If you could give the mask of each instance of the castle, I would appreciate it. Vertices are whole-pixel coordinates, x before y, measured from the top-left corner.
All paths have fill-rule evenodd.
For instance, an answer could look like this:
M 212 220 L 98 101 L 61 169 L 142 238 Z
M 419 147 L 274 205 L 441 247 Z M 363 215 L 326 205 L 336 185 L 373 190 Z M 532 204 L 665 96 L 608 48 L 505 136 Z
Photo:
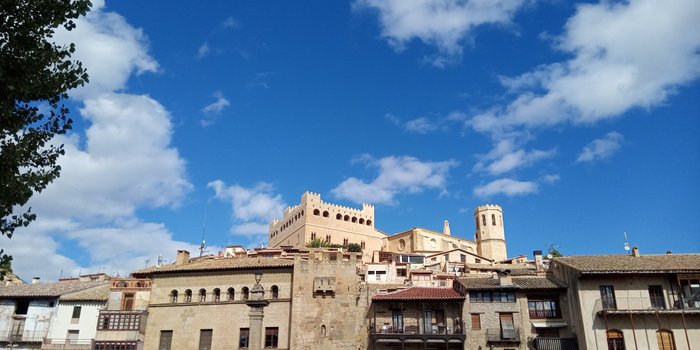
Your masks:
M 445 219 L 442 232 L 421 228 L 414 228 L 391 235 L 385 233 L 377 229 L 374 208 L 371 204 L 363 204 L 361 209 L 357 209 L 325 202 L 318 193 L 307 192 L 302 195 L 299 204 L 286 208 L 281 219 L 271 221 L 269 225 L 269 248 L 305 248 L 309 242 L 319 240 L 328 245 L 347 247 L 351 244 L 359 244 L 363 252 L 363 261 L 370 262 L 374 251 L 401 253 L 416 253 L 426 255 L 457 249 L 479 256 L 491 262 L 501 261 L 507 259 L 505 232 L 503 222 L 503 212 L 500 206 L 491 204 L 480 206 L 475 209 L 474 214 L 476 229 L 473 241 L 451 235 L 449 224 Z

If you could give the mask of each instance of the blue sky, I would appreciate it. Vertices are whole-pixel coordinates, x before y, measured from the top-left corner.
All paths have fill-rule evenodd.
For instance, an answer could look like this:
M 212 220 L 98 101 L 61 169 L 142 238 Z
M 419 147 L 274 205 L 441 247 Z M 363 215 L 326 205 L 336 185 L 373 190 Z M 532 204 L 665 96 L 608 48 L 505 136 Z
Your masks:
M 73 133 L 56 140 L 67 145 L 62 177 L 30 202 L 40 219 L 1 244 L 15 256 L 14 269 L 25 279 L 37 276 L 48 279 L 99 271 L 123 274 L 156 261 L 159 254 L 171 261 L 176 249 L 196 250 L 202 235 L 207 210 L 205 237 L 212 253 L 227 244 L 264 245 L 267 222 L 298 201 L 304 191 L 318 192 L 328 201 L 358 207 L 365 201 L 376 204 L 376 228 L 391 234 L 417 226 L 439 230 L 448 218 L 454 235 L 473 238 L 473 208 L 481 204 L 498 203 L 504 208 L 508 255 L 528 254 L 554 244 L 566 255 L 623 253 L 623 231 L 643 253 L 700 252 L 700 83 L 699 2 L 689 1 L 572 2 L 511 0 L 487 1 L 360 1 L 166 3 L 162 2 L 96 2 L 94 10 L 71 33 L 57 32 L 56 42 L 73 42 L 92 79 L 89 85 L 72 92 L 70 103 L 76 122 Z

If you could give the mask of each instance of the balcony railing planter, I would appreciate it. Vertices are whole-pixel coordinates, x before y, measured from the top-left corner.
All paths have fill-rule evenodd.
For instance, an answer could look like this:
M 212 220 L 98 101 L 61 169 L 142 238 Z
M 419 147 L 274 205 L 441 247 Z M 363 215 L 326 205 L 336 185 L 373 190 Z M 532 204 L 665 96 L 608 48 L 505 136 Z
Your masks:
M 487 342 L 521 342 L 520 332 L 519 328 L 508 329 L 494 328 L 490 328 L 486 330 Z

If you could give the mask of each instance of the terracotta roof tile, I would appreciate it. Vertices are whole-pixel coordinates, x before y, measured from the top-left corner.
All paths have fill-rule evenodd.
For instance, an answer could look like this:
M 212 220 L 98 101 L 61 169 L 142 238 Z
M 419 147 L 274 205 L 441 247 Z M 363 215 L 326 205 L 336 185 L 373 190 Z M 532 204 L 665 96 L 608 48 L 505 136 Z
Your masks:
M 504 289 L 518 289 L 522 290 L 545 289 L 559 289 L 564 288 L 564 286 L 552 279 L 542 276 L 521 276 L 519 277 L 512 277 L 512 285 L 501 286 L 498 279 L 491 277 L 466 277 L 456 280 L 467 290 L 481 290 Z
M 584 274 L 619 273 L 696 273 L 700 272 L 700 254 L 658 254 L 642 255 L 637 257 L 625 254 L 618 255 L 598 255 L 580 256 L 558 257 L 553 259 L 551 263 L 560 263 L 570 267 Z
M 384 294 L 378 294 L 371 299 L 375 301 L 406 300 L 462 300 L 465 298 L 463 295 L 451 288 L 440 288 L 418 287 L 412 287 L 410 288 Z
M 83 290 L 62 295 L 60 298 L 61 301 L 108 301 L 110 294 L 110 289 L 111 283 L 106 283 L 96 287 Z
M 246 269 L 254 269 L 277 268 L 292 267 L 294 264 L 293 260 L 282 259 L 278 258 L 270 258 L 256 257 L 252 258 L 244 257 L 233 258 L 221 257 L 208 257 L 206 258 L 194 259 L 188 263 L 180 265 L 172 264 L 164 265 L 160 267 L 155 266 L 143 269 L 133 272 L 134 275 L 163 273 L 170 272 L 198 271 L 217 270 Z
M 0 298 L 25 297 L 58 297 L 62 295 L 100 286 L 101 284 L 109 285 L 109 282 L 103 281 L 92 281 L 88 282 L 70 281 L 63 281 L 59 282 L 34 284 L 15 285 L 0 287 Z

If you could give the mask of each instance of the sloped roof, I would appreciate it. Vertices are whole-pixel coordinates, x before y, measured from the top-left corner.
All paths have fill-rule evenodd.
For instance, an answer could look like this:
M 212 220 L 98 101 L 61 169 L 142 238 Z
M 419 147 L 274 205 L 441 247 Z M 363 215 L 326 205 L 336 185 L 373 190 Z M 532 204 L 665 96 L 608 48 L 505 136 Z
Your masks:
M 572 268 L 583 274 L 631 273 L 696 273 L 700 272 L 700 254 L 654 254 L 635 256 L 624 254 L 619 254 L 615 255 L 596 255 L 580 256 L 558 257 L 553 259 L 551 263 L 559 263 Z
M 0 298 L 27 297 L 58 297 L 66 294 L 80 291 L 99 286 L 104 284 L 108 286 L 110 282 L 102 281 L 91 281 L 87 282 L 73 281 L 63 281 L 59 282 L 49 283 L 31 284 L 15 285 L 0 287 Z
M 95 287 L 86 289 L 62 295 L 60 298 L 61 301 L 108 301 L 110 294 L 110 289 L 111 283 L 106 283 Z
M 295 264 L 292 260 L 277 258 L 253 257 L 238 257 L 234 258 L 222 257 L 206 257 L 208 258 L 195 259 L 186 264 L 179 265 L 173 264 L 163 265 L 159 267 L 153 266 L 133 272 L 134 275 L 163 273 L 170 272 L 201 271 L 218 270 L 253 269 L 280 268 L 291 267 Z
M 498 279 L 491 277 L 466 277 L 460 278 L 456 281 L 463 286 L 467 290 L 482 290 L 505 289 L 533 290 L 536 289 L 560 289 L 566 287 L 552 279 L 542 276 L 520 276 L 518 277 L 512 277 L 512 285 L 501 285 Z
M 466 297 L 463 295 L 451 288 L 441 288 L 419 287 L 412 287 L 405 289 L 389 293 L 376 295 L 371 299 L 374 301 L 398 301 L 402 300 L 407 301 L 413 300 L 417 301 L 424 300 L 462 300 Z

